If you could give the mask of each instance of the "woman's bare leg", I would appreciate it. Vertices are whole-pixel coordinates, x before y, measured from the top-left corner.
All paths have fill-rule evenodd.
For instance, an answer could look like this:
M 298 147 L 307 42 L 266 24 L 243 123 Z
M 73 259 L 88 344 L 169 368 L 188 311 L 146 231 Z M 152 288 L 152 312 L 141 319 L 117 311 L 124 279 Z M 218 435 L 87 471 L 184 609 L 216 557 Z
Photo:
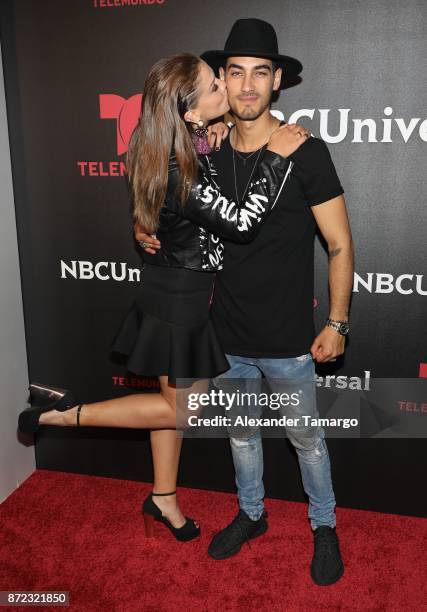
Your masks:
M 150 431 L 151 448 L 154 470 L 154 475 L 153 492 L 158 493 L 165 493 L 172 492 L 176 490 L 178 468 L 182 443 L 182 438 L 180 433 L 175 429 L 159 429 Z M 173 526 L 178 528 L 184 525 L 185 518 L 179 507 L 176 494 L 171 496 L 155 496 L 153 499 L 154 503 L 161 509 L 163 515 L 170 520 Z M 168 384 L 167 377 L 159 377 L 161 392 L 170 405 L 175 409 L 176 403 L 176 388 Z
M 154 430 L 150 431 L 151 446 L 154 468 L 154 478 L 153 491 L 157 493 L 168 493 L 176 490 L 176 485 L 180 454 L 182 443 L 182 438 L 176 430 L 163 429 L 165 430 Z M 178 502 L 177 495 L 169 496 L 154 496 L 153 501 L 161 510 L 163 515 L 167 517 L 171 522 L 173 526 L 178 528 L 184 525 L 186 519 L 179 506 Z
M 182 443 L 182 432 L 178 430 L 162 429 L 164 430 L 151 430 L 150 435 L 154 469 L 154 478 L 153 491 L 157 493 L 165 493 L 175 491 Z M 185 428 L 188 415 L 186 408 L 188 393 L 205 393 L 208 387 L 208 381 L 197 380 L 191 387 L 177 390 L 168 384 L 167 377 L 160 377 L 161 393 L 178 411 L 177 426 Z M 178 504 L 177 495 L 171 496 L 154 496 L 153 501 L 161 510 L 163 515 L 167 517 L 175 527 L 179 528 L 185 524 L 185 517 Z M 179 398 L 177 407 L 177 393 Z
M 176 393 L 174 387 L 169 387 L 166 376 L 160 376 L 160 393 L 140 394 L 132 394 L 117 398 L 96 402 L 83 404 L 80 414 L 80 426 L 87 426 L 158 429 L 173 429 L 177 428 Z M 77 426 L 77 405 L 65 411 L 59 411 L 53 410 L 42 413 L 39 419 L 39 423 L 48 425 Z M 207 381 L 198 380 L 192 386 L 178 391 L 181 399 L 178 403 L 178 428 L 185 427 L 187 415 L 186 408 L 186 399 L 189 392 L 204 392 L 207 387 Z
M 80 415 L 80 425 L 91 426 L 137 428 L 146 428 L 154 430 L 150 434 L 154 468 L 154 480 L 153 491 L 161 493 L 175 490 L 182 442 L 181 434 L 176 431 L 177 418 L 176 405 L 176 389 L 168 384 L 168 376 L 160 376 L 160 394 L 134 394 L 105 401 L 83 404 Z M 177 496 L 160 496 L 154 498 L 156 504 L 175 527 L 181 527 L 186 521 L 178 505 Z M 47 425 L 76 426 L 77 406 L 65 411 L 52 410 L 41 414 L 39 422 Z M 207 381 L 198 381 L 190 388 L 180 390 L 179 427 L 185 426 L 186 416 L 186 395 L 190 392 L 205 392 L 207 388 Z
M 146 428 L 150 429 L 165 428 L 176 428 L 176 414 L 175 409 L 167 400 L 162 393 L 141 394 L 132 394 L 121 397 L 98 402 L 83 404 L 80 414 L 80 426 L 118 427 L 127 428 Z M 53 410 L 42 413 L 39 420 L 40 424 L 66 426 L 77 426 L 77 405 L 65 411 L 59 411 Z

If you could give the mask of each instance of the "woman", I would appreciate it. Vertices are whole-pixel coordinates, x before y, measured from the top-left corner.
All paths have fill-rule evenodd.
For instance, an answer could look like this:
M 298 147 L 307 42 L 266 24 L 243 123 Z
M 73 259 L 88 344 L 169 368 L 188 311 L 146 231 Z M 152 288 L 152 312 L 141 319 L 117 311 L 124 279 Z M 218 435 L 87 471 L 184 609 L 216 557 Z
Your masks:
M 225 83 L 215 77 L 210 67 L 197 56 L 182 54 L 160 60 L 152 68 L 145 83 L 141 118 L 129 145 L 127 164 L 134 207 L 134 220 L 161 237 L 163 247 L 152 264 L 143 266 L 141 287 L 112 344 L 112 349 L 128 356 L 126 367 L 136 374 L 159 377 L 160 394 L 135 394 L 99 402 L 78 404 L 70 391 L 35 384 L 30 386 L 31 398 L 42 406 L 32 405 L 19 415 L 19 426 L 22 432 L 34 433 L 39 425 L 124 427 L 129 428 L 149 428 L 154 468 L 154 490 L 144 501 L 143 507 L 147 536 L 151 533 L 152 521 L 156 519 L 164 523 L 178 540 L 187 541 L 199 535 L 200 529 L 194 520 L 183 515 L 176 500 L 176 481 L 182 438 L 177 435 L 176 379 L 197 379 L 202 382 L 219 374 L 229 367 L 209 318 L 208 306 L 212 292 L 215 271 L 221 268 L 222 245 L 217 235 L 241 242 L 252 240 L 270 211 L 286 176 L 289 163 L 284 157 L 294 151 L 308 136 L 304 131 L 300 136 L 280 128 L 271 135 L 268 146 L 248 187 L 246 196 L 239 208 L 222 195 L 213 177 L 214 170 L 207 155 L 198 157 L 194 142 L 194 132 L 229 110 Z M 200 383 L 196 382 L 184 391 L 200 389 Z

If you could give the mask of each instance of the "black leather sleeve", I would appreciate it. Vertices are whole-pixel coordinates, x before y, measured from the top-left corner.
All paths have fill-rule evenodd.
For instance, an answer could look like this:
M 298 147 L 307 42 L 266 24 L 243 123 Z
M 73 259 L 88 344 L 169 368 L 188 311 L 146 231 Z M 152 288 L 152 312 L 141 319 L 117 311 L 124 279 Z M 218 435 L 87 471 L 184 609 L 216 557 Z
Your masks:
M 248 189 L 245 201 L 239 206 L 232 200 L 223 195 L 220 188 L 209 171 L 211 160 L 206 156 L 202 157 L 200 162 L 199 181 L 192 187 L 189 198 L 185 204 L 181 205 L 176 196 L 175 191 L 179 176 L 179 171 L 175 158 L 171 157 L 169 165 L 168 193 L 165 204 L 177 214 L 221 237 L 240 243 L 248 242 L 254 239 L 260 228 L 261 223 L 265 220 L 273 208 L 282 189 L 292 162 L 278 154 L 266 150 L 263 157 L 258 165 Z

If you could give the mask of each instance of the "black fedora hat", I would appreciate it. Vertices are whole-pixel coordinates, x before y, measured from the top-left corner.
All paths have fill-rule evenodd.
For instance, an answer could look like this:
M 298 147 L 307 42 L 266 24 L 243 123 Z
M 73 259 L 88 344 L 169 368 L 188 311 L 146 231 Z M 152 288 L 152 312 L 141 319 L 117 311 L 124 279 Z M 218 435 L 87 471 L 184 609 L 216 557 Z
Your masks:
M 277 36 L 275 31 L 272 25 L 265 21 L 253 18 L 240 19 L 235 22 L 225 43 L 224 50 L 216 50 L 208 51 L 202 54 L 201 58 L 209 64 L 217 74 L 219 66 L 225 66 L 225 60 L 231 56 L 242 56 L 266 58 L 271 60 L 283 69 L 281 88 L 283 88 L 286 80 L 299 74 L 303 68 L 302 64 L 296 59 L 292 57 L 279 54 Z

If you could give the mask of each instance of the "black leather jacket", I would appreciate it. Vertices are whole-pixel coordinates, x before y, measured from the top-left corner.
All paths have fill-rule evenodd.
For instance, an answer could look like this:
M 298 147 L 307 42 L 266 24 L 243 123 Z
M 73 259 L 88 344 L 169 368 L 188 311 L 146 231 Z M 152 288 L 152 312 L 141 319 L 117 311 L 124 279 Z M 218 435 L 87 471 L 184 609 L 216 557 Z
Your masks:
M 199 155 L 199 168 L 198 183 L 192 186 L 188 200 L 183 206 L 175 194 L 175 190 L 179 177 L 179 170 L 175 155 L 171 156 L 169 163 L 169 172 L 167 193 L 165 203 L 160 212 L 159 226 L 156 235 L 162 246 L 154 255 L 144 254 L 144 260 L 149 264 L 174 267 L 182 267 L 202 271 L 216 271 L 222 269 L 223 252 L 224 248 L 220 237 L 242 243 L 251 241 L 259 231 L 261 223 L 265 220 L 275 204 L 292 165 L 290 160 L 270 151 L 266 150 L 258 165 L 248 189 L 245 201 L 238 207 L 234 201 L 225 197 L 215 181 L 216 172 L 209 155 Z

